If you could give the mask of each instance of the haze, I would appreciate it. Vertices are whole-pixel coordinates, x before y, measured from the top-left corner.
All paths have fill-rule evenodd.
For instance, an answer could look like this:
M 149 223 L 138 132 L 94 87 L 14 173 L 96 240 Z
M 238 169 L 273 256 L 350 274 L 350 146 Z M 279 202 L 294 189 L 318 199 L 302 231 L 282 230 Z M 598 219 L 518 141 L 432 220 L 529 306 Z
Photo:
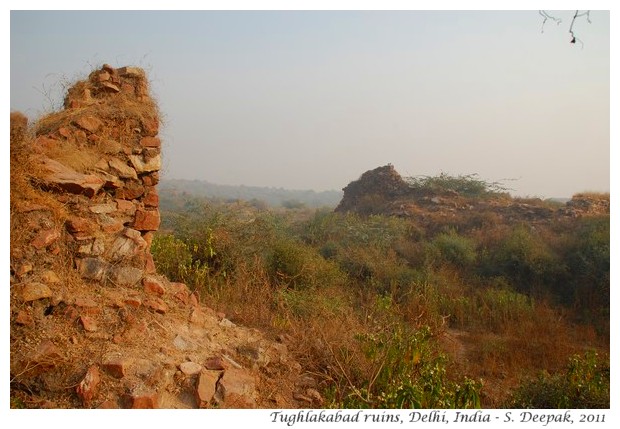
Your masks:
M 549 12 L 563 20 L 559 26 L 549 20 L 541 33 L 542 18 L 537 11 L 474 12 L 428 11 L 231 11 L 85 11 L 11 11 L 10 109 L 22 111 L 32 119 L 62 105 L 63 84 L 82 78 L 105 62 L 116 67 L 133 64 L 146 69 L 163 117 L 164 178 L 207 180 L 212 183 L 322 190 L 340 189 L 369 169 L 390 163 L 404 176 L 475 173 L 489 181 L 503 181 L 518 196 L 567 197 L 582 191 L 610 192 L 610 12 L 595 11 L 575 23 L 575 34 L 582 43 L 571 44 L 568 30 L 573 12 Z

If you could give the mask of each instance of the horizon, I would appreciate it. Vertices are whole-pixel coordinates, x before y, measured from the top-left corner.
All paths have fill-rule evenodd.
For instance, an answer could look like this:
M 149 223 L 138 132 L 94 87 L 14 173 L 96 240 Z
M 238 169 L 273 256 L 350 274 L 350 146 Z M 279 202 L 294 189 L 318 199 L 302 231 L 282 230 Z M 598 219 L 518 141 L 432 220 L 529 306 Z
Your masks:
M 610 192 L 610 138 L 609 11 L 591 11 L 590 22 L 582 18 L 574 25 L 582 45 L 569 44 L 567 38 L 570 12 L 549 12 L 563 19 L 563 24 L 545 23 L 536 11 L 11 11 L 11 110 L 20 110 L 32 119 L 60 106 L 65 86 L 82 78 L 102 63 L 144 67 L 164 118 L 161 134 L 164 154 L 163 179 L 205 180 L 214 184 L 312 190 L 316 192 L 339 190 L 366 171 L 391 162 L 402 177 L 475 174 L 490 182 L 508 183 L 511 195 L 563 199 L 580 192 Z M 108 21 L 116 23 L 113 35 L 106 30 Z M 70 50 L 57 50 L 53 46 L 73 46 Z

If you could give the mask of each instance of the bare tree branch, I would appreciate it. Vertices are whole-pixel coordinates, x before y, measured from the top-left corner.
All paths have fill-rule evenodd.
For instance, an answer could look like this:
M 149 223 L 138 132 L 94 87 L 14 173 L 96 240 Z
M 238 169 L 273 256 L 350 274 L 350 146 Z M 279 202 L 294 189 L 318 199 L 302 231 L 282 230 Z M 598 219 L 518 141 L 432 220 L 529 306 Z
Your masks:
M 591 23 L 590 16 L 590 11 L 582 11 L 576 10 L 572 18 L 570 26 L 568 31 L 571 37 L 570 44 L 576 44 L 577 42 L 581 45 L 582 49 L 584 45 L 582 41 L 575 35 L 574 30 L 575 23 L 578 18 L 585 16 L 588 23 Z M 562 23 L 561 19 L 551 15 L 544 10 L 539 10 L 539 15 L 543 16 L 543 20 L 541 26 L 541 33 L 544 33 L 544 27 L 547 21 L 550 20 L 554 21 L 558 26 Z

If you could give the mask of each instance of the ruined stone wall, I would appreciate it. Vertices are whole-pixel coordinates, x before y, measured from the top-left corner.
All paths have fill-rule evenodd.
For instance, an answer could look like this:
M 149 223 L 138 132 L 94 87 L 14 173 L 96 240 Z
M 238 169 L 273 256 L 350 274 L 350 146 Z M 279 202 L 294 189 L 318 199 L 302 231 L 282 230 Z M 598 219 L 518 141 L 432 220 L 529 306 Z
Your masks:
M 153 231 L 157 230 L 160 224 L 159 201 L 157 190 L 161 165 L 161 142 L 158 136 L 159 122 L 156 106 L 148 92 L 148 84 L 143 70 L 132 67 L 114 68 L 105 64 L 102 69 L 92 72 L 87 80 L 78 82 L 70 89 L 64 102 L 65 110 L 42 121 L 36 133 L 35 147 L 41 148 L 40 163 L 43 169 L 42 184 L 47 189 L 61 193 L 58 197 L 70 211 L 65 230 L 71 235 L 71 246 L 76 267 L 83 278 L 117 285 L 130 286 L 140 281 L 144 274 L 154 273 L 155 269 L 150 249 Z M 60 149 L 75 150 L 75 157 L 90 153 L 93 163 L 78 170 L 48 155 Z M 43 237 L 42 246 L 48 241 L 53 241 L 55 232 L 50 231 L 51 236 Z

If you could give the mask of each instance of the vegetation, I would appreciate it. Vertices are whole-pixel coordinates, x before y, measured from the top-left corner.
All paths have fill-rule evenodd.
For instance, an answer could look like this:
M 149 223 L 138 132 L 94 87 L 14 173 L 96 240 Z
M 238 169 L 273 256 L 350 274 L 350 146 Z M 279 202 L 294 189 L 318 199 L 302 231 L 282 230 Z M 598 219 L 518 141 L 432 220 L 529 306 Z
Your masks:
M 329 407 L 415 408 L 536 407 L 598 407 L 609 403 L 609 216 L 575 218 L 552 224 L 535 226 L 519 223 L 483 222 L 478 218 L 437 220 L 430 230 L 410 219 L 373 215 L 365 216 L 296 207 L 269 210 L 239 201 L 227 204 L 187 198 L 181 207 L 164 213 L 162 230 L 154 237 L 152 251 L 159 271 L 199 292 L 205 302 L 241 323 L 291 338 L 289 346 L 305 369 L 321 379 L 320 387 Z M 481 196 L 489 189 L 471 190 Z M 584 347 L 598 351 L 583 355 Z

